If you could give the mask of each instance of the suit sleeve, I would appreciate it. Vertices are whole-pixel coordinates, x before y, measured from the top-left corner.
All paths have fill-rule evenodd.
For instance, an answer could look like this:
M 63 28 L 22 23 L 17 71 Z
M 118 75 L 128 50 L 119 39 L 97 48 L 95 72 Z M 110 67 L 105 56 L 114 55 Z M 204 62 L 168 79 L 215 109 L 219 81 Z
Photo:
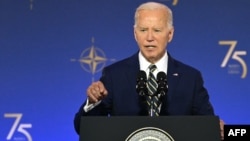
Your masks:
M 78 111 L 75 115 L 74 120 L 74 126 L 75 130 L 79 135 L 80 131 L 80 125 L 81 117 L 84 116 L 107 116 L 110 112 L 110 103 L 112 94 L 111 93 L 111 88 L 109 87 L 113 86 L 111 84 L 111 79 L 106 77 L 106 72 L 104 68 L 102 75 L 102 77 L 100 79 L 104 84 L 106 88 L 108 91 L 108 96 L 104 99 L 101 102 L 101 103 L 86 113 L 83 108 L 85 106 L 86 102 L 86 101 L 81 105 Z
M 193 105 L 192 110 L 192 114 L 197 115 L 214 115 L 214 111 L 212 105 L 209 100 L 209 96 L 208 92 L 204 86 L 204 82 L 200 72 L 198 73 L 197 74 L 195 78 L 197 78 L 196 79 L 194 91 Z

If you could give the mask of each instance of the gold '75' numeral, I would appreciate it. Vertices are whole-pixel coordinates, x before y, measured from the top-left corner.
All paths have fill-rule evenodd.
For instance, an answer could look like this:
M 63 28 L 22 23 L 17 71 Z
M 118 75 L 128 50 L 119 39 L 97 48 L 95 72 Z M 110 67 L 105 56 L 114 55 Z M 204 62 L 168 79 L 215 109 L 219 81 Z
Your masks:
M 245 51 L 234 51 L 235 47 L 236 49 L 237 41 L 233 41 L 235 40 L 231 41 L 219 41 L 219 44 L 222 45 L 229 45 L 229 49 L 223 60 L 222 65 L 221 63 L 221 67 L 225 67 L 227 64 L 231 56 L 232 58 L 232 59 L 237 61 L 241 64 L 243 71 L 241 77 L 241 78 L 245 78 L 247 74 L 247 66 L 245 62 L 240 56 L 246 55 L 248 53 Z

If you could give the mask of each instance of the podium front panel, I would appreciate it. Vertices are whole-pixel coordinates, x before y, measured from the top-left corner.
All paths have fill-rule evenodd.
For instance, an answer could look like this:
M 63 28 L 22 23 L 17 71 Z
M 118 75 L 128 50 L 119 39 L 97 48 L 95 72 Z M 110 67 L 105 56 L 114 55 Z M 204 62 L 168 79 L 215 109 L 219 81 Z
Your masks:
M 81 117 L 80 137 L 80 141 L 110 141 L 108 140 L 117 141 L 131 141 L 136 138 L 141 138 L 139 139 L 147 138 L 153 141 L 160 140 L 165 135 L 169 137 L 165 141 L 220 141 L 220 133 L 219 118 L 216 116 L 162 116 L 158 117 L 136 116 L 128 116 L 130 117 L 122 116 L 105 117 L 101 116 L 93 116 L 89 117 Z

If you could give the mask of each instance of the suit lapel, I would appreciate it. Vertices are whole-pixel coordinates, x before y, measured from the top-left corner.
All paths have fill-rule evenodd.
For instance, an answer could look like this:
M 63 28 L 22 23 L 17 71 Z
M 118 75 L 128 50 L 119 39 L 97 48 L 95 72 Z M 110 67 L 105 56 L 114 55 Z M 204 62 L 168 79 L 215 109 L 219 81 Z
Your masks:
M 168 64 L 167 79 L 168 91 L 166 95 L 163 99 L 162 107 L 161 112 L 160 114 L 163 115 L 168 115 L 168 105 L 169 101 L 171 101 L 173 95 L 174 95 L 176 87 L 178 86 L 178 83 L 181 77 L 181 74 L 178 69 L 178 65 L 176 61 L 168 54 L 169 58 L 168 59 Z
M 147 109 L 145 97 L 139 96 L 139 95 L 136 91 L 136 83 L 137 76 L 140 70 L 138 55 L 138 51 L 137 53 L 130 57 L 126 63 L 127 63 L 126 74 L 127 83 L 129 86 L 129 88 L 134 88 L 134 90 L 131 90 L 131 97 L 132 95 L 137 102 L 135 103 L 139 105 L 133 105 L 139 108 L 139 113 L 137 114 L 146 116 L 148 115 L 147 111 L 148 111 Z
M 138 53 L 135 54 L 129 58 L 128 58 L 126 71 L 125 71 L 127 78 L 127 82 L 129 83 L 133 82 L 131 83 L 136 84 L 136 81 L 137 75 L 139 71 L 140 70 L 139 65 Z
M 168 82 L 168 89 L 169 93 L 168 93 L 170 97 L 172 96 L 175 90 L 178 85 L 178 83 L 181 77 L 181 74 L 178 68 L 178 64 L 177 63 L 173 58 L 169 56 L 168 67 L 167 82 L 168 80 L 167 84 Z

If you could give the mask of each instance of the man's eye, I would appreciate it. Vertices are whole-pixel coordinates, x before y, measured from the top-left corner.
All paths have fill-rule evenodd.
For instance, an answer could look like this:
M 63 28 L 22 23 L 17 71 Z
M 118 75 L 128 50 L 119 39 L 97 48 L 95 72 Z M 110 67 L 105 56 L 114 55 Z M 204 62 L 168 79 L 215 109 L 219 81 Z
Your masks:
M 156 29 L 155 32 L 161 32 L 161 30 Z
M 145 29 L 140 29 L 141 32 L 145 32 L 147 30 Z

